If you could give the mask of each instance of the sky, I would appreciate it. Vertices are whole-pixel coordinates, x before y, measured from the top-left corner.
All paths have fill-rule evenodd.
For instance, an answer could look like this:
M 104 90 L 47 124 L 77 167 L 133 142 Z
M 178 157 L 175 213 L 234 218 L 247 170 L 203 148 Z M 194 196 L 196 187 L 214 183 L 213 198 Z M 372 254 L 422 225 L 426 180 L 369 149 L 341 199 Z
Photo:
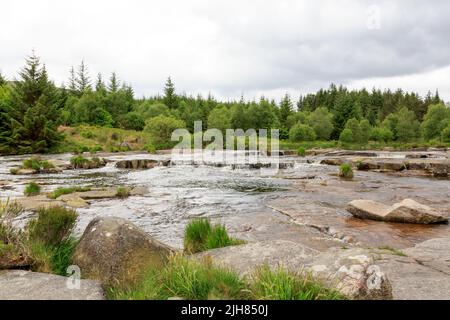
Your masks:
M 331 83 L 342 84 L 352 88 L 398 88 L 423 94 L 438 89 L 443 99 L 450 102 L 450 0 L 400 0 L 394 1 L 336 0 L 171 0 L 157 1 L 135 0 L 79 0 L 75 1 L 47 0 L 2 0 L 0 15 L 0 71 L 12 80 L 23 65 L 25 57 L 34 50 L 45 64 L 52 79 L 58 84 L 68 81 L 70 67 L 79 65 L 81 60 L 85 61 L 93 80 L 100 71 L 106 79 L 114 70 L 120 78 L 133 86 L 137 96 L 149 96 L 162 92 L 166 77 L 171 76 L 179 93 L 213 95 L 221 99 L 235 99 L 242 95 L 247 99 L 257 99 L 261 96 L 278 99 L 287 92 L 294 97 L 328 87 Z

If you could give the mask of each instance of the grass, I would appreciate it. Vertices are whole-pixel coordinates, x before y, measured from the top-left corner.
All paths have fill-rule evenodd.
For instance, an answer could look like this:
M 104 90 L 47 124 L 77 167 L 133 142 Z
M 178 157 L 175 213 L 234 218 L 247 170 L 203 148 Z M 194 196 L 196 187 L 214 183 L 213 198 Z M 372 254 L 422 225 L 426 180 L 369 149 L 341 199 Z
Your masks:
M 61 196 L 77 192 L 84 192 L 91 191 L 91 188 L 89 187 L 60 187 L 55 190 L 47 195 L 48 198 L 52 199 L 56 199 Z
M 27 185 L 26 186 L 24 190 L 24 195 L 29 196 L 34 196 L 40 194 L 41 190 L 41 188 L 37 183 L 33 182 L 32 182 Z
M 163 270 L 151 268 L 147 271 L 139 282 L 128 286 L 107 288 L 107 299 L 122 300 L 165 300 L 171 297 L 178 297 L 190 300 L 204 300 L 211 299 L 232 300 L 236 299 L 245 300 L 265 299 L 282 300 L 306 300 L 329 299 L 343 299 L 344 297 L 333 290 L 307 276 L 296 274 L 280 269 L 272 271 L 268 266 L 258 269 L 252 276 L 243 278 L 233 271 L 222 267 L 214 266 L 209 259 L 197 260 L 189 259 L 180 254 L 171 257 Z
M 352 179 L 354 176 L 353 170 L 351 164 L 347 163 L 342 163 L 344 164 L 341 164 L 339 172 L 339 176 L 346 179 Z
M 43 161 L 38 158 L 34 157 L 36 158 L 32 158 L 24 160 L 22 164 L 22 168 L 27 169 L 33 169 L 37 171 L 39 171 L 43 169 L 49 169 L 54 168 L 54 165 L 48 161 Z
M 84 165 L 89 162 L 89 159 L 86 158 L 81 155 L 76 155 L 78 156 L 75 156 L 70 159 L 70 163 L 76 168 L 83 168 Z
M 124 187 L 118 187 L 116 191 L 116 196 L 119 198 L 126 198 L 130 196 L 130 192 L 128 188 Z
M 194 253 L 201 252 L 206 250 L 242 244 L 245 243 L 241 240 L 235 239 L 229 236 L 224 226 L 220 225 L 212 226 L 209 220 L 204 218 L 196 219 L 188 223 L 185 229 L 184 242 L 185 251 L 189 253 Z
M 297 154 L 302 157 L 305 157 L 306 153 L 306 149 L 303 147 L 299 147 L 297 150 Z
M 377 249 L 389 251 L 393 254 L 399 256 L 404 256 L 402 257 L 408 256 L 405 253 L 400 250 L 393 248 L 389 246 L 382 246 Z

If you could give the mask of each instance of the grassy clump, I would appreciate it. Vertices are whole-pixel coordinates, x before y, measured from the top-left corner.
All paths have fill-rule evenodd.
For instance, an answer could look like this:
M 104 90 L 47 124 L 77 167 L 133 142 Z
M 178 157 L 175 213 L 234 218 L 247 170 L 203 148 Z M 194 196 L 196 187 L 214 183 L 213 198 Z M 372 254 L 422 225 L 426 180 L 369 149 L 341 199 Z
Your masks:
M 393 255 L 402 256 L 404 257 L 407 256 L 405 253 L 400 250 L 393 248 L 389 246 L 382 246 L 377 249 L 388 251 L 390 251 Z
M 32 182 L 27 185 L 26 186 L 24 190 L 24 195 L 28 196 L 32 196 L 40 194 L 41 188 L 37 183 L 33 182 Z
M 184 242 L 185 251 L 192 253 L 200 252 L 211 249 L 243 244 L 242 240 L 231 238 L 228 234 L 225 227 L 221 225 L 212 226 L 209 220 L 204 218 L 196 219 L 189 222 L 185 229 Z
M 351 165 L 348 163 L 342 163 L 340 167 L 339 176 L 346 179 L 352 179 L 354 176 L 353 170 Z
M 119 198 L 126 198 L 130 196 L 130 192 L 128 188 L 124 187 L 118 187 L 116 191 L 116 196 Z
M 297 150 L 297 154 L 302 157 L 305 157 L 306 153 L 306 149 L 303 147 L 299 147 Z
M 23 161 L 22 166 L 22 168 L 27 169 L 33 169 L 37 171 L 41 171 L 43 169 L 49 169 L 54 168 L 54 165 L 48 161 L 43 161 L 38 158 L 31 158 Z
M 154 268 L 149 269 L 138 283 L 132 285 L 119 287 L 108 287 L 107 292 L 108 299 L 125 300 L 163 300 L 173 297 L 179 297 L 191 300 L 222 299 L 231 300 L 235 299 L 250 300 L 258 299 L 291 300 L 343 299 L 344 297 L 333 290 L 307 276 L 291 273 L 280 269 L 273 271 L 267 267 L 262 268 L 249 277 L 243 278 L 233 271 L 220 267 L 214 266 L 208 258 L 201 261 L 186 258 L 181 255 L 175 255 L 170 258 L 167 264 L 162 270 Z
M 271 270 L 268 266 L 263 266 L 255 271 L 252 277 L 249 290 L 251 299 L 260 300 L 339 300 L 344 299 L 344 296 L 338 292 L 327 287 L 307 274 L 298 274 L 287 270 L 281 267 L 275 270 Z
M 89 187 L 69 187 L 67 188 L 62 187 L 58 188 L 46 196 L 51 199 L 56 199 L 62 195 L 71 194 L 71 193 L 80 192 L 84 192 L 91 191 L 91 188 Z
M 89 160 L 81 155 L 76 155 L 70 159 L 70 163 L 76 168 L 83 168 L 83 166 L 89 162 Z

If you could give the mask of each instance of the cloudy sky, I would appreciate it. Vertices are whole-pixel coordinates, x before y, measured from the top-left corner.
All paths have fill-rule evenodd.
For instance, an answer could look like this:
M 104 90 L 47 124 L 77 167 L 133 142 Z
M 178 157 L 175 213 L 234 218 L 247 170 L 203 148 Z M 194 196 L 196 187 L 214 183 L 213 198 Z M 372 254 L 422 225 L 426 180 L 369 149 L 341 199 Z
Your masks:
M 422 96 L 429 90 L 439 90 L 445 100 L 450 101 L 450 0 L 400 0 L 396 1 L 334 0 L 313 1 L 293 0 L 168 0 L 163 1 L 123 0 L 2 0 L 0 16 L 0 70 L 9 78 L 15 77 L 26 56 L 33 48 L 46 64 L 50 74 L 56 83 L 67 82 L 70 66 L 77 65 L 84 58 L 93 79 L 99 71 L 106 75 L 115 70 L 121 78 L 132 84 L 138 96 L 159 93 L 167 76 L 172 76 L 178 90 L 191 94 L 211 92 L 219 98 L 235 98 L 243 94 L 248 100 L 263 95 L 276 98 L 289 91 L 294 97 L 327 86 L 332 82 L 355 88 L 365 87 L 396 88 L 418 91 Z

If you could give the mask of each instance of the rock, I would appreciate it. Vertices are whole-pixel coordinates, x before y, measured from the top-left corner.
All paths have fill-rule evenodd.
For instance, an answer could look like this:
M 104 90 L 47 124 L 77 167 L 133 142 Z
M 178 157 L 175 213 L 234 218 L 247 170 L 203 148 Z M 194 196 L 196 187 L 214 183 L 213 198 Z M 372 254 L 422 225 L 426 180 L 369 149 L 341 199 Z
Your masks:
M 350 156 L 369 157 L 377 157 L 378 155 L 377 153 L 368 151 L 333 151 L 325 154 L 324 156 L 335 156 L 333 157 L 340 156 Z
M 144 169 L 149 169 L 153 168 L 158 165 L 158 161 L 157 160 L 145 159 L 134 159 L 132 160 L 125 160 L 119 161 L 116 163 L 116 167 L 122 169 L 131 169 L 135 170 Z
M 30 169 L 20 168 L 19 170 L 18 168 L 16 172 L 15 170 L 15 174 L 18 175 L 30 175 L 37 174 L 38 172 L 38 171 L 34 169 Z
M 84 208 L 89 206 L 89 204 L 77 194 L 75 193 L 71 194 L 63 195 L 56 199 L 64 202 L 69 206 L 73 208 Z
M 117 188 L 106 188 L 108 189 L 100 190 L 93 190 L 84 192 L 80 192 L 74 193 L 78 196 L 84 200 L 102 199 L 109 198 L 115 198 L 117 195 Z
M 169 247 L 157 241 L 128 221 L 120 218 L 112 217 L 104 217 L 92 220 L 87 227 L 75 251 L 73 258 L 73 263 L 81 268 L 81 273 L 83 278 L 95 279 L 107 284 L 115 284 L 134 280 L 143 270 L 149 266 L 162 266 L 165 262 L 167 257 L 173 250 Z
M 422 265 L 424 265 L 440 271 L 449 275 L 449 281 L 450 279 L 450 238 L 438 238 L 426 241 L 416 245 L 415 247 L 403 250 L 405 254 L 417 261 Z
M 49 274 L 39 273 L 17 270 L 0 271 L 0 300 L 105 300 L 105 295 L 100 283 L 90 280 L 80 280 L 80 288 L 71 289 L 71 279 L 66 277 Z
M 329 165 L 338 166 L 346 162 L 346 159 L 342 158 L 327 158 L 329 159 L 324 159 L 319 163 L 322 164 Z
M 426 166 L 425 170 L 426 170 L 431 173 L 434 177 L 446 177 L 449 175 L 450 171 L 450 161 L 446 161 L 444 162 L 431 162 Z
M 134 188 L 130 190 L 129 195 L 132 196 L 142 196 L 148 193 L 148 188 L 146 187 L 134 187 Z
M 332 248 L 322 253 L 306 246 L 290 241 L 276 240 L 274 241 L 260 242 L 211 250 L 194 256 L 198 259 L 208 257 L 216 264 L 231 268 L 242 276 L 249 275 L 259 266 L 266 265 L 272 268 L 276 268 L 281 265 L 289 270 L 296 272 L 310 272 L 325 284 L 338 290 L 349 298 L 358 299 L 392 299 L 392 289 L 389 281 L 383 271 L 374 266 L 374 257 L 368 250 L 355 248 L 349 249 Z
M 390 206 L 370 200 L 357 200 L 350 202 L 347 206 L 347 210 L 353 215 L 358 218 L 376 220 L 388 222 L 394 222 L 409 223 L 422 224 L 443 223 L 448 221 L 448 219 L 432 208 L 421 204 L 411 199 L 406 199 L 401 202 Z
M 39 196 L 34 196 L 19 198 L 16 199 L 16 201 L 19 205 L 23 207 L 24 210 L 35 211 L 36 211 L 42 208 L 46 208 L 44 209 L 60 206 L 64 206 L 64 202 L 62 201 L 49 199 L 46 195 L 37 195 Z

